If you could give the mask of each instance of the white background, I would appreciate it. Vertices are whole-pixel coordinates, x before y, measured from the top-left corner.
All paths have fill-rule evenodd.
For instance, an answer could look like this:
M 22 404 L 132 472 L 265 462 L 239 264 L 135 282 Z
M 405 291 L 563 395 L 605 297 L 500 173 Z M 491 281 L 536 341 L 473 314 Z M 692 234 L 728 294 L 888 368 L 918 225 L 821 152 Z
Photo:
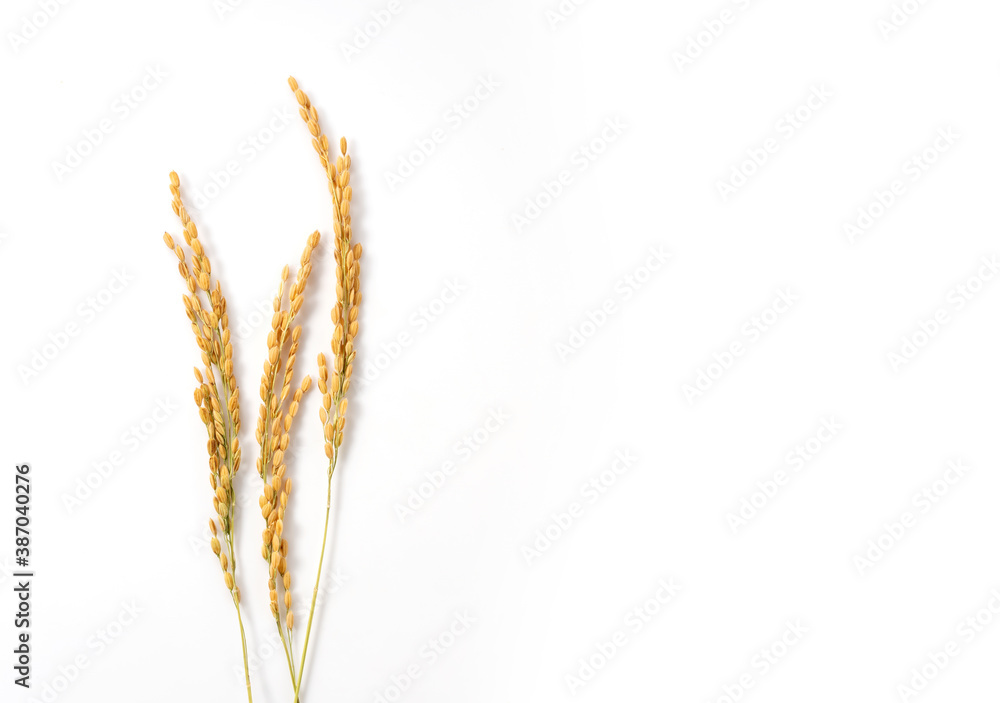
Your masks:
M 181 303 L 182 283 L 160 235 L 181 230 L 169 207 L 168 171 L 178 170 L 188 202 L 209 193 L 194 215 L 230 302 L 244 405 L 240 580 L 255 666 L 256 701 L 292 700 L 267 609 L 252 431 L 267 325 L 259 321 L 284 263 L 296 263 L 309 231 L 332 235 L 326 183 L 285 81 L 293 73 L 314 100 L 329 135 L 349 137 L 354 160 L 354 231 L 364 247 L 359 358 L 344 453 L 335 481 L 335 517 L 303 700 L 503 701 L 731 701 L 744 677 L 740 701 L 986 701 L 1000 698 L 995 588 L 1000 587 L 997 422 L 1000 284 L 981 260 L 997 253 L 998 130 L 996 2 L 910 2 L 896 27 L 890 0 L 807 3 L 790 0 L 565 3 L 525 1 L 357 3 L 246 1 L 224 12 L 208 0 L 151 4 L 108 0 L 57 5 L 15 0 L 3 4 L 0 252 L 4 292 L 2 543 L 1 699 L 15 701 L 243 701 L 237 621 L 204 537 L 211 508 L 203 430 L 190 397 L 198 356 Z M 299 416 L 290 527 L 296 610 L 301 627 L 318 554 L 325 481 L 316 394 Z M 12 686 L 13 465 L 30 461 L 33 481 L 33 690 Z M 328 257 L 312 279 L 301 371 L 329 341 L 333 278 Z M 584 686 L 568 679 L 619 630 L 626 641 Z M 458 469 L 411 514 L 399 513 L 414 490 L 449 459 Z M 432 662 L 421 648 L 450 628 L 457 612 L 477 621 Z M 455 449 L 497 410 L 507 419 L 469 455 Z M 130 280 L 99 313 L 83 311 L 117 273 Z M 901 690 L 925 664 L 932 680 L 916 697 Z M 702 372 L 716 377 L 692 403 L 682 390 Z M 935 675 L 927 657 L 952 643 L 957 654 Z M 667 605 L 646 602 L 671 578 L 681 590 Z M 603 472 L 609 486 L 593 503 L 580 487 Z M 712 361 L 735 341 L 744 351 L 724 370 Z M 413 664 L 421 673 L 400 695 L 391 682 Z M 831 417 L 840 428 L 830 442 L 808 442 Z M 955 484 L 940 483 L 950 461 L 970 468 Z M 609 473 L 617 451 L 638 457 L 623 474 Z M 744 498 L 759 506 L 744 526 L 732 526 Z M 655 610 L 639 632 L 626 617 L 635 607 Z M 864 209 L 876 216 L 853 237 L 844 230 Z M 816 450 L 797 472 L 787 456 L 801 446 Z M 645 268 L 651 246 L 670 253 L 656 272 Z M 239 169 L 221 188 L 208 187 L 230 161 Z M 587 316 L 610 299 L 615 311 L 596 325 Z M 874 192 L 905 188 L 883 212 Z M 787 622 L 808 630 L 784 652 Z M 734 168 L 754 173 L 724 198 Z M 564 170 L 569 176 L 554 200 L 544 188 Z M 96 468 L 116 451 L 123 460 L 105 477 Z M 159 401 L 175 409 L 160 423 L 149 420 Z M 796 302 L 769 313 L 779 290 Z M 747 161 L 773 138 L 765 164 Z M 764 671 L 761 649 L 784 654 Z M 942 493 L 931 503 L 913 499 L 926 488 Z M 961 626 L 980 610 L 981 632 Z

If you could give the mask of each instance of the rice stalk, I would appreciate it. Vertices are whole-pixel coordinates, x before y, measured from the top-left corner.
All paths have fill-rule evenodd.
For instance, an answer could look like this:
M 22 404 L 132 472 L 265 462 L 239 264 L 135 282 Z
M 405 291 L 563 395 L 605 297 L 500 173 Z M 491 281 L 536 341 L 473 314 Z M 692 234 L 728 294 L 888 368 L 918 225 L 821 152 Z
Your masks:
M 336 301 L 331 312 L 334 330 L 331 342 L 333 361 L 332 373 L 328 368 L 325 354 L 319 354 L 319 389 L 323 396 L 320 418 L 323 428 L 326 454 L 329 460 L 327 471 L 327 502 L 320 556 L 295 688 L 295 703 L 299 702 L 299 696 L 325 555 L 330 517 L 332 477 L 336 467 L 342 442 L 348 402 L 347 396 L 356 353 L 354 341 L 358 331 L 359 306 L 361 299 L 359 274 L 362 249 L 360 244 L 352 244 L 350 205 L 352 197 L 350 174 L 351 159 L 345 137 L 340 140 L 340 154 L 334 159 L 330 156 L 329 140 L 320 127 L 317 111 L 293 76 L 287 81 L 299 104 L 301 116 L 313 138 L 312 143 L 326 175 L 333 206 L 334 251 L 336 266 Z
M 262 534 L 262 556 L 268 564 L 268 586 L 271 611 L 283 645 L 293 686 L 296 680 L 292 646 L 292 633 L 294 618 L 292 607 L 291 574 L 287 567 L 288 542 L 284 535 L 283 527 L 292 481 L 285 477 L 287 467 L 283 460 L 288 446 L 291 427 L 303 397 L 311 385 L 311 376 L 305 376 L 297 390 L 289 397 L 302 327 L 293 323 L 304 302 L 304 292 L 311 270 L 311 255 L 321 239 L 318 230 L 310 235 L 300 261 L 301 265 L 295 281 L 288 291 L 286 307 L 284 294 L 289 274 L 288 266 L 283 268 L 277 294 L 274 299 L 271 329 L 268 335 L 268 352 L 264 363 L 260 389 L 261 403 L 255 436 L 260 449 L 257 465 L 259 474 L 264 482 L 259 502 L 265 524 Z
M 179 272 L 189 291 L 183 297 L 185 309 L 201 354 L 203 369 L 194 368 L 196 383 L 194 398 L 208 435 L 209 480 L 213 493 L 213 508 L 216 516 L 210 520 L 212 550 L 219 560 L 225 584 L 236 608 L 240 628 L 248 700 L 253 703 L 247 653 L 246 636 L 240 609 L 240 592 L 236 579 L 237 563 L 235 541 L 236 497 L 233 483 L 240 466 L 241 454 L 239 439 L 240 423 L 239 390 L 234 377 L 233 351 L 226 301 L 219 280 L 213 282 L 210 260 L 198 236 L 197 228 L 187 212 L 180 195 L 180 179 L 174 171 L 170 173 L 173 212 L 180 218 L 187 250 L 166 232 L 163 241 L 177 256 Z

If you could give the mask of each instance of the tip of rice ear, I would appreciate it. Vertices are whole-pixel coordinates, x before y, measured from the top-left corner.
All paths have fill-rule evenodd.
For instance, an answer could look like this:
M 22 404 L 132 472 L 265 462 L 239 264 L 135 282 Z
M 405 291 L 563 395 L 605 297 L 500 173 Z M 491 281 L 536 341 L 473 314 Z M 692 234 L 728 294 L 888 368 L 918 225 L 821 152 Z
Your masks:
M 297 81 L 294 77 L 290 76 L 288 78 L 288 83 L 292 91 L 293 90 L 294 91 L 298 90 L 298 85 Z
M 340 143 L 340 147 L 342 155 L 346 155 L 347 151 L 347 142 L 345 137 L 341 137 Z
M 178 175 L 175 171 L 171 171 L 169 176 L 172 186 L 177 187 L 179 186 L 179 179 Z

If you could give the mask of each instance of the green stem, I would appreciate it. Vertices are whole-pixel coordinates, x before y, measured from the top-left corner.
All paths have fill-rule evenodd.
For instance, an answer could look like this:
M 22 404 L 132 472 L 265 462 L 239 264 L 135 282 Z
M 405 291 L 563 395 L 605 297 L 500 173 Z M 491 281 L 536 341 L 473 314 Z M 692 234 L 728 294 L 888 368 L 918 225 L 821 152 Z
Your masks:
M 290 635 L 287 642 L 286 641 L 285 635 L 279 618 L 276 618 L 276 623 L 286 656 L 287 661 L 289 668 L 291 680 L 294 687 L 296 684 L 296 677 L 294 663 L 291 654 L 291 640 Z
M 241 612 L 239 604 L 234 597 L 234 602 L 237 612 L 240 627 L 243 655 L 243 660 L 245 672 L 246 684 L 248 698 L 250 703 L 253 701 L 252 697 L 251 684 L 249 670 L 247 648 L 244 626 L 242 621 Z
M 287 637 L 289 653 L 291 653 L 293 646 L 293 642 L 292 633 L 291 629 L 287 629 L 287 612 L 286 610 L 285 633 Z M 296 677 L 294 664 L 293 662 L 292 669 L 292 682 L 294 687 L 296 681 Z M 279 630 L 282 624 L 279 621 Z
M 337 447 L 331 460 L 328 477 L 326 514 L 325 518 L 321 554 L 309 613 L 303 649 L 295 689 L 294 703 L 299 703 L 299 695 L 311 630 L 325 556 L 331 504 L 331 492 L 332 478 L 339 453 L 339 448 Z

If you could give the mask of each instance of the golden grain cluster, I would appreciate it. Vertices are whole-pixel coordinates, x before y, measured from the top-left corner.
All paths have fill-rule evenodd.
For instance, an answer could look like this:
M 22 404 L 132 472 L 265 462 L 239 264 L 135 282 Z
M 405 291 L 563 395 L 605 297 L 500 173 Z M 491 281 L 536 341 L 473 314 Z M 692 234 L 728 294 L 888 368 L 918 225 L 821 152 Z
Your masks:
M 262 556 L 268 564 L 268 586 L 271 612 L 276 622 L 293 679 L 294 669 L 291 645 L 291 632 L 294 626 L 294 613 L 292 609 L 291 573 L 287 568 L 288 542 L 284 535 L 284 521 L 292 485 L 292 478 L 286 478 L 287 467 L 284 458 L 289 444 L 291 427 L 303 397 L 311 385 L 311 377 L 306 375 L 296 390 L 290 395 L 295 364 L 302 328 L 294 320 L 304 304 L 305 288 L 311 272 L 311 257 L 321 238 L 317 230 L 309 236 L 294 283 L 286 290 L 289 274 L 288 266 L 283 267 L 277 293 L 273 301 L 273 311 L 260 387 L 261 403 L 255 436 L 260 448 L 257 464 L 258 472 L 264 483 L 259 502 L 265 525 L 262 535 Z M 279 599 L 279 590 L 284 593 Z
M 219 541 L 216 517 L 210 520 L 212 550 L 219 558 L 227 588 L 239 604 L 239 589 L 235 582 L 234 519 L 235 496 L 233 480 L 240 466 L 241 451 L 239 442 L 240 420 L 238 388 L 234 377 L 233 350 L 226 303 L 219 280 L 212 286 L 211 263 L 198 236 L 197 227 L 188 214 L 180 197 L 180 180 L 173 171 L 169 176 L 173 210 L 181 220 L 187 251 L 166 232 L 163 237 L 165 244 L 177 255 L 179 271 L 187 286 L 188 293 L 183 296 L 184 306 L 201 353 L 204 372 L 196 367 L 194 372 L 197 383 L 194 398 L 208 435 L 207 447 L 214 509 L 222 529 L 223 542 Z M 217 373 L 221 382 L 221 391 L 216 380 Z
M 358 316 L 361 299 L 359 273 L 362 250 L 360 243 L 352 244 L 351 214 L 350 209 L 352 194 L 350 166 L 351 162 L 345 137 L 340 139 L 340 153 L 334 161 L 329 154 L 329 141 L 319 124 L 317 111 L 293 77 L 288 81 L 300 106 L 300 115 L 313 137 L 313 144 L 325 171 L 333 204 L 334 250 L 336 266 L 336 302 L 330 315 L 335 326 L 331 343 L 333 358 L 332 376 L 328 370 L 325 354 L 319 354 L 319 389 L 324 398 L 320 414 L 324 429 L 327 457 L 332 459 L 342 443 L 346 410 L 348 402 L 346 396 L 350 383 L 355 355 L 354 340 L 358 332 Z

